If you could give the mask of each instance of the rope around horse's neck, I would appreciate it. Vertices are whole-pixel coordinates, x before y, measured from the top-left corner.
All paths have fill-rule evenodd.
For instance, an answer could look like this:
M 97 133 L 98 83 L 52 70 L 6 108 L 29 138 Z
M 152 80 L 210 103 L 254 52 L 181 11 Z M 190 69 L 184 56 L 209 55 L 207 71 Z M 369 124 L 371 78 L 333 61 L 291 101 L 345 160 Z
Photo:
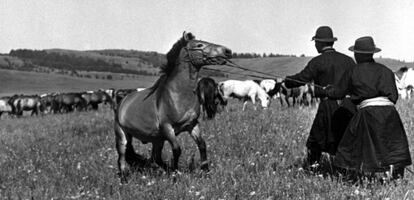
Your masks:
M 239 65 L 235 63 L 228 59 L 226 59 L 227 61 L 227 66 L 228 66 L 240 69 L 247 71 L 248 71 L 261 74 L 263 75 L 270 76 L 278 78 L 285 78 L 283 79 L 295 82 L 302 84 L 311 84 L 315 86 L 323 89 L 325 87 L 314 83 L 310 83 L 294 79 L 286 77 L 279 75 L 274 74 L 270 74 L 255 70 L 249 69 L 245 67 Z M 228 65 L 229 62 L 232 65 Z

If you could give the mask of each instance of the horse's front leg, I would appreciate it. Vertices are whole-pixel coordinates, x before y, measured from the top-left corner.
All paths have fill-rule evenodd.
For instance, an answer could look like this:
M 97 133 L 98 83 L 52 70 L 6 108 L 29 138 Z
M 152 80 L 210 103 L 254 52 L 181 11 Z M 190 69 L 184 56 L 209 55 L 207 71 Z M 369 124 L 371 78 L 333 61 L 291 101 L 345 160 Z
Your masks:
M 251 98 L 250 99 L 254 107 L 254 110 L 257 110 L 256 106 L 255 101 L 256 96 L 254 95 L 249 97 Z
M 249 100 L 245 99 L 243 101 L 243 106 L 242 111 L 244 111 L 247 104 L 247 101 Z
M 152 155 L 151 160 L 164 169 L 167 170 L 168 168 L 167 166 L 162 159 L 162 152 L 164 144 L 164 141 L 157 141 L 152 143 Z
M 167 140 L 170 144 L 172 148 L 173 154 L 173 163 L 172 168 L 173 170 L 177 170 L 178 168 L 178 164 L 179 158 L 181 154 L 181 148 L 175 134 L 175 132 L 171 124 L 164 124 L 162 125 L 161 126 L 161 133 Z
M 201 163 L 201 169 L 204 170 L 208 171 L 209 167 L 208 166 L 207 156 L 206 149 L 206 144 L 204 140 L 201 136 L 201 132 L 198 123 L 190 132 L 191 137 L 193 138 L 197 145 L 199 150 Z

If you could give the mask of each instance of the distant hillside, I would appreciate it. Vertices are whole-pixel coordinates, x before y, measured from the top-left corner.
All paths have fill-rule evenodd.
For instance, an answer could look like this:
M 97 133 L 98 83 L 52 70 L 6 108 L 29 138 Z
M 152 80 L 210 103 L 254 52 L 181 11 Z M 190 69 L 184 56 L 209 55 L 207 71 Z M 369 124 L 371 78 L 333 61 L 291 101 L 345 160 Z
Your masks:
M 21 70 L 28 71 L 35 71 L 36 68 L 45 68 L 72 71 L 90 71 L 101 72 L 124 73 L 146 75 L 154 75 L 158 74 L 159 66 L 165 63 L 165 55 L 154 52 L 144 52 L 132 50 L 107 50 L 85 51 L 81 51 L 57 49 L 40 50 L 20 49 L 10 51 L 9 55 L 0 55 L 0 68 Z

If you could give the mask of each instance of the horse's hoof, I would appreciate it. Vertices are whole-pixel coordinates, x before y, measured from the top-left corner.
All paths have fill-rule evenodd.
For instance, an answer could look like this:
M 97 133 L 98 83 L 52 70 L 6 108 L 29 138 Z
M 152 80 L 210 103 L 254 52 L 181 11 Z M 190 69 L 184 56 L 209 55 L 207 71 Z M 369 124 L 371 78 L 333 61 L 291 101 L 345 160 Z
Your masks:
M 128 181 L 126 177 L 120 177 L 120 183 L 123 185 L 128 184 Z
M 208 161 L 203 161 L 205 162 L 201 163 L 201 167 L 200 165 L 201 170 L 206 171 L 208 172 L 209 170 L 209 165 Z
M 122 184 L 128 184 L 127 174 L 119 172 L 121 173 L 117 174 L 119 175 L 121 185 Z

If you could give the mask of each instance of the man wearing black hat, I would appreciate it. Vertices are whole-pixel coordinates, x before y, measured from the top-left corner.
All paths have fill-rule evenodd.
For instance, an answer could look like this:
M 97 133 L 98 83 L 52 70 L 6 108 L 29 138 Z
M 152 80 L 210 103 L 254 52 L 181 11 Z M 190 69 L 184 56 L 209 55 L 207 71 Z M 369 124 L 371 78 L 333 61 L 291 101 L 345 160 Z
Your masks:
M 285 86 L 289 88 L 296 87 L 304 84 L 304 82 L 313 82 L 317 85 L 322 86 L 337 84 L 346 71 L 351 70 L 355 67 L 355 63 L 350 57 L 338 52 L 332 47 L 337 38 L 333 37 L 333 34 L 331 28 L 327 26 L 322 26 L 317 29 L 315 36 L 311 39 L 315 41 L 315 47 L 320 55 L 310 60 L 305 68 L 300 72 L 292 76 L 287 76 L 284 81 Z M 341 114 L 336 114 L 339 120 L 335 120 L 338 122 L 335 126 L 331 126 L 334 122 L 333 117 L 340 107 L 339 101 L 326 99 L 322 99 L 319 105 L 318 110 L 312 125 L 306 146 L 308 150 L 307 156 L 302 164 L 304 168 L 306 168 L 320 161 L 322 151 L 332 155 L 336 154 L 337 146 L 352 114 L 345 112 Z M 318 87 L 315 87 L 315 95 L 319 98 L 322 93 L 322 89 Z
M 358 111 L 352 118 L 347 128 L 339 145 L 334 161 L 335 166 L 363 174 L 367 172 L 372 173 L 389 171 L 389 178 L 399 178 L 404 176 L 404 168 L 412 163 L 406 134 L 402 122 L 398 113 L 394 106 L 398 98 L 398 94 L 396 86 L 394 73 L 384 65 L 374 62 L 373 55 L 381 50 L 375 46 L 373 38 L 368 36 L 359 38 L 355 41 L 355 45 L 350 47 L 349 50 L 353 51 L 357 65 L 353 70 L 347 72 L 341 80 L 331 87 L 325 88 L 325 94 L 330 98 L 335 99 L 342 98 L 348 93 L 352 102 L 358 107 Z

